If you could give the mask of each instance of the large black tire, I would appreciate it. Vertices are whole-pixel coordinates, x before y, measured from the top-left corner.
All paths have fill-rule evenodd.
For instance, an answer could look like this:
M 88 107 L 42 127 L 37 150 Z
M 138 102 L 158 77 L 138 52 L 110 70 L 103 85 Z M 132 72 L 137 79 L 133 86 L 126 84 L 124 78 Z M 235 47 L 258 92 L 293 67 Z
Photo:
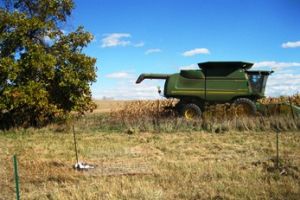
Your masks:
M 255 116 L 257 112 L 257 109 L 255 103 L 251 100 L 247 98 L 239 98 L 234 101 L 234 105 L 239 106 L 243 106 L 244 112 L 245 113 L 238 113 L 238 115 L 242 115 Z
M 182 109 L 185 104 L 183 102 L 179 101 L 175 106 L 175 110 L 179 113 L 177 114 L 181 114 Z
M 188 104 L 182 105 L 181 112 L 180 110 L 181 117 L 182 115 L 185 119 L 190 120 L 195 119 L 201 117 L 202 113 L 202 112 L 199 106 L 195 104 L 192 103 Z

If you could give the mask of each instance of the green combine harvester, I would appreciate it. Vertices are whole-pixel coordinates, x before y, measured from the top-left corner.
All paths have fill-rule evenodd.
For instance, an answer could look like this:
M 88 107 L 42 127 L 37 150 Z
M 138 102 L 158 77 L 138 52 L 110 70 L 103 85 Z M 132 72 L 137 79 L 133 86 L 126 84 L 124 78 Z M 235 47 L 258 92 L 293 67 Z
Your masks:
M 242 107 L 243 113 L 249 115 L 255 115 L 257 111 L 263 111 L 268 110 L 268 106 L 257 103 L 257 100 L 264 97 L 265 89 L 268 76 L 274 72 L 272 71 L 257 71 L 249 70 L 253 65 L 253 63 L 245 62 L 206 62 L 197 64 L 200 69 L 194 70 L 181 70 L 180 73 L 170 74 L 141 74 L 136 81 L 137 84 L 141 83 L 144 79 L 161 79 L 165 80 L 164 91 L 163 95 L 167 98 L 175 98 L 180 100 L 175 107 L 179 114 L 188 119 L 190 119 L 201 116 L 202 112 L 205 108 L 205 105 L 209 105 L 221 103 L 233 103 L 238 106 Z M 290 111 L 296 114 L 300 113 L 300 107 L 290 105 Z M 283 103 L 281 107 L 286 107 L 289 105 Z M 285 108 L 279 108 L 285 111 Z

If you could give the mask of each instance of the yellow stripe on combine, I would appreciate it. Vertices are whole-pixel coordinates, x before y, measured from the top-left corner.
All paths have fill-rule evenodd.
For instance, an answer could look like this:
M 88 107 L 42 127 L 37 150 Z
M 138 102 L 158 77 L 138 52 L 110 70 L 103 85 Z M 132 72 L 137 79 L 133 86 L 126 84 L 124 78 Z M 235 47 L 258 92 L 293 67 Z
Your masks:
M 242 93 L 243 94 L 249 90 L 239 90 L 237 91 L 207 91 L 206 93 L 209 94 L 209 93 L 214 94 L 233 94 L 240 93 L 240 94 Z M 205 93 L 204 91 L 195 90 L 191 91 L 193 90 L 187 91 L 183 91 L 177 90 L 179 91 L 173 91 L 170 93 L 175 94 L 182 93 L 180 94 L 190 93 L 194 93 L 192 94 L 199 93 Z

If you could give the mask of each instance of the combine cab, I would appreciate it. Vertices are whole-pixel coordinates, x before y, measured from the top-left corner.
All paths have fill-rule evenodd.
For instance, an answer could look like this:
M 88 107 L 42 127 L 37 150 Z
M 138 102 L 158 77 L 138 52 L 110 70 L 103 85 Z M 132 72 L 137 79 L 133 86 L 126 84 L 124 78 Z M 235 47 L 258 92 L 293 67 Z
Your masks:
M 145 79 L 161 79 L 165 80 L 164 91 L 163 95 L 167 98 L 174 98 L 179 99 L 179 103 L 175 107 L 179 113 L 189 119 L 200 116 L 206 105 L 221 103 L 233 103 L 241 107 L 242 112 L 248 115 L 254 115 L 257 110 L 257 100 L 264 97 L 266 83 L 269 75 L 273 73 L 273 71 L 254 71 L 249 69 L 253 66 L 253 63 L 243 62 L 206 62 L 198 64 L 199 68 L 198 70 L 181 70 L 180 73 L 170 74 L 141 74 L 135 83 L 140 83 Z

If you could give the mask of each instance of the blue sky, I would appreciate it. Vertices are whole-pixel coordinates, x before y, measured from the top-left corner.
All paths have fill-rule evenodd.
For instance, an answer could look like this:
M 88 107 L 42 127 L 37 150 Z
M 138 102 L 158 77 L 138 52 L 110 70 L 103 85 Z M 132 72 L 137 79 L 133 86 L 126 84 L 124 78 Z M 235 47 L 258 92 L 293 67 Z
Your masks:
M 255 69 L 274 69 L 275 73 L 270 77 L 266 91 L 268 96 L 274 96 L 292 94 L 300 91 L 300 0 L 294 0 L 164 0 L 75 0 L 76 8 L 66 28 L 70 31 L 79 25 L 82 25 L 95 36 L 94 41 L 85 49 L 85 53 L 97 58 L 98 74 L 97 82 L 92 85 L 93 98 L 112 97 L 116 99 L 137 99 L 158 98 L 156 86 L 163 85 L 163 81 L 148 80 L 139 85 L 133 84 L 140 73 L 176 73 L 182 68 L 195 68 L 196 63 L 208 61 L 246 61 L 255 62 Z

